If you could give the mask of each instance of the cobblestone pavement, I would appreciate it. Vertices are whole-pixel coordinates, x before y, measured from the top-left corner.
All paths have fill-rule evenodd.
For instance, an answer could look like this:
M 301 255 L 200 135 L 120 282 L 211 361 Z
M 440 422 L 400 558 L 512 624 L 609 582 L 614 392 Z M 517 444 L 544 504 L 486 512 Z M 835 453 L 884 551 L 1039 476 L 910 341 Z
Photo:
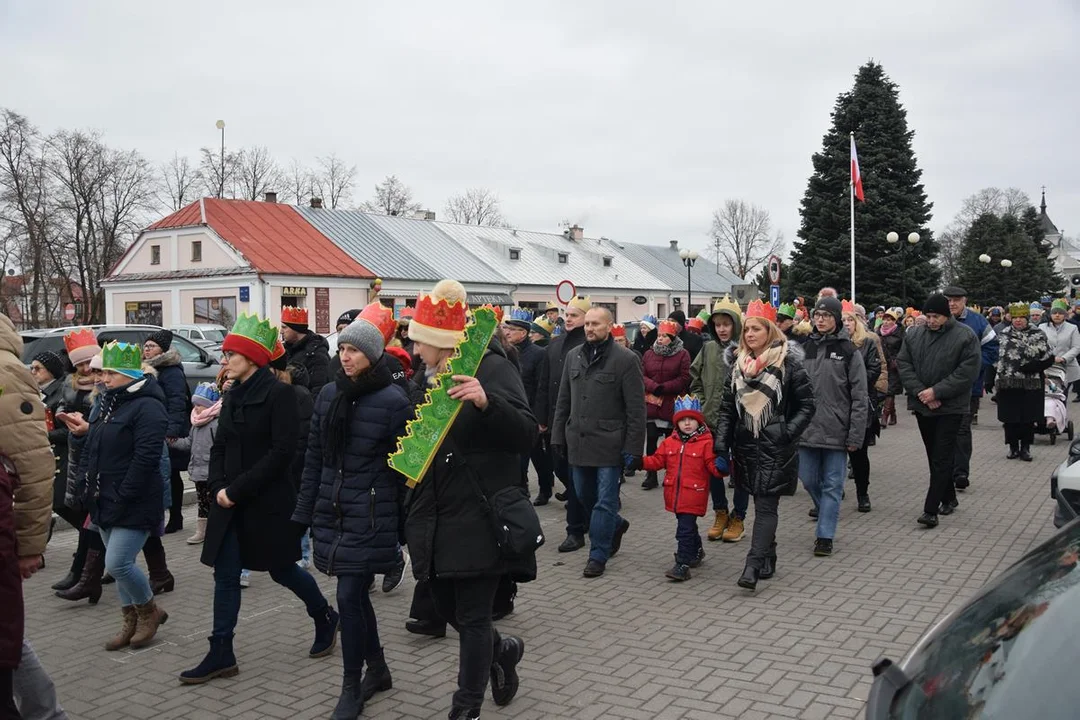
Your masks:
M 515 612 L 499 626 L 526 639 L 520 693 L 510 706 L 498 709 L 488 700 L 483 717 L 678 719 L 843 718 L 860 716 L 870 684 L 870 663 L 884 655 L 899 659 L 926 628 L 1053 530 L 1047 477 L 1068 451 L 1064 440 L 1052 448 L 1045 437 L 1036 439 L 1035 462 L 1006 461 L 1000 426 L 987 411 L 976 429 L 971 490 L 960 496 L 961 508 L 933 531 L 916 526 L 926 482 L 926 462 L 912 416 L 902 416 L 871 451 L 873 513 L 858 514 L 850 481 L 832 558 L 812 557 L 813 530 L 805 491 L 781 502 L 778 573 L 751 595 L 735 586 L 749 543 L 707 543 L 705 562 L 689 582 L 674 585 L 662 576 L 673 560 L 675 520 L 664 511 L 661 492 L 640 490 L 638 476 L 623 487 L 624 514 L 633 522 L 621 552 L 601 579 L 583 579 L 586 551 L 561 556 L 555 549 L 564 536 L 564 517 L 558 502 L 539 509 L 549 541 L 539 554 L 540 579 L 521 588 Z M 341 673 L 340 651 L 320 661 L 306 658 L 312 627 L 297 599 L 259 573 L 244 597 L 236 643 L 240 676 L 195 687 L 180 686 L 175 675 L 198 662 L 207 647 L 212 589 L 211 570 L 198 563 L 199 548 L 184 545 L 187 530 L 165 538 L 170 566 L 177 579 L 177 590 L 159 598 L 171 616 L 154 646 L 137 652 L 106 653 L 101 646 L 120 624 L 116 591 L 108 587 L 98 607 L 55 599 L 47 587 L 65 572 L 74 532 L 59 533 L 50 549 L 47 568 L 27 583 L 27 634 L 52 674 L 71 718 L 122 720 L 133 718 L 326 718 L 336 701 Z M 453 631 L 443 640 L 420 639 L 403 631 L 413 584 L 411 577 L 397 592 L 373 598 L 395 686 L 366 707 L 365 718 L 445 718 L 455 683 L 457 644 Z M 319 576 L 324 591 L 333 598 L 333 581 Z M 188 526 L 193 525 L 194 506 L 187 507 Z

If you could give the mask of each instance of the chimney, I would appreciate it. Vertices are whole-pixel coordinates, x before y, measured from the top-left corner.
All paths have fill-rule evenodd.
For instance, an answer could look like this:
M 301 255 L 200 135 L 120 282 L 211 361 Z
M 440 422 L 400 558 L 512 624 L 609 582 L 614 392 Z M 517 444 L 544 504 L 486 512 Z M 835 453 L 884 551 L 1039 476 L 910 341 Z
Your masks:
M 678 250 L 678 241 L 676 240 L 672 240 L 668 242 L 670 242 L 670 246 L 671 250 Z
M 322 198 L 316 197 L 312 197 L 310 200 L 310 207 L 316 209 L 322 209 L 323 205 L 323 202 Z
M 417 210 L 412 213 L 412 219 L 422 220 L 429 221 L 433 221 L 436 219 L 436 215 L 434 211 L 424 210 Z
M 264 195 L 264 201 L 268 203 L 277 203 L 277 193 L 274 191 L 267 191 Z
M 583 228 L 576 224 L 574 224 L 569 230 L 569 239 L 574 242 L 581 242 L 583 238 Z

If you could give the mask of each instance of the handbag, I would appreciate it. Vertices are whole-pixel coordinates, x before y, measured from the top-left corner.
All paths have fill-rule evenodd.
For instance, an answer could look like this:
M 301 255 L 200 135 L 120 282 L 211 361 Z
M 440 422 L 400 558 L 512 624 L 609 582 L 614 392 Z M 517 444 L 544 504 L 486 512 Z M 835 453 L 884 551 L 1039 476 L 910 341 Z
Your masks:
M 517 486 L 505 487 L 496 492 L 488 499 L 470 470 L 467 474 L 475 489 L 481 505 L 491 524 L 500 553 L 504 560 L 515 561 L 533 556 L 538 548 L 544 544 L 545 538 L 538 516 L 524 489 Z

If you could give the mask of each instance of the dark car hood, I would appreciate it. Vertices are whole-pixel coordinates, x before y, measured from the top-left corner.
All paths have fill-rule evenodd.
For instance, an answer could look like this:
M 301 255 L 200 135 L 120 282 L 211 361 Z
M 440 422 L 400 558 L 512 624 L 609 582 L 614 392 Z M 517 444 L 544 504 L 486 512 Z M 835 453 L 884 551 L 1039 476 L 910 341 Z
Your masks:
M 867 719 L 894 718 L 1074 718 L 1080 716 L 1080 686 L 1074 681 L 1080 658 L 1080 519 L 1071 523 L 990 582 L 978 594 L 931 629 L 908 654 L 898 667 L 911 683 L 899 690 L 892 701 L 882 693 L 882 676 L 873 683 Z

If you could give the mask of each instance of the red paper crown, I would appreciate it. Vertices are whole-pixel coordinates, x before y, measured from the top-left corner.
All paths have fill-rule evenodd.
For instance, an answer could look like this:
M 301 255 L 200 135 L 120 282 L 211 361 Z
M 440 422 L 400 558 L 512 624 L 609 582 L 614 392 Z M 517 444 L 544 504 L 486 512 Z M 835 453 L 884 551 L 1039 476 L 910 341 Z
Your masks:
M 504 316 L 504 309 L 500 306 L 494 306 L 490 304 L 486 304 L 481 307 L 492 310 L 495 315 L 497 323 L 502 323 Z
M 412 322 L 429 328 L 451 332 L 462 332 L 466 324 L 466 307 L 464 303 L 458 303 L 451 305 L 444 299 L 434 303 L 429 295 L 421 295 L 417 302 Z
M 774 323 L 776 322 L 777 314 L 777 309 L 770 304 L 763 303 L 760 299 L 754 299 L 748 306 L 745 314 L 745 318 L 762 318 Z
M 281 322 L 289 324 L 308 325 L 308 312 L 306 308 L 287 306 L 283 306 L 281 314 Z
M 697 317 L 692 317 L 687 322 L 687 328 L 693 331 L 700 333 L 702 332 L 705 326 L 704 322 L 701 318 Z
M 285 349 L 280 337 L 276 341 L 274 349 L 270 356 L 270 360 L 272 361 L 276 360 L 285 355 Z
M 620 324 L 616 324 L 612 326 L 611 333 L 612 337 L 619 337 L 626 338 L 626 331 L 624 326 Z
M 679 326 L 677 322 L 670 320 L 663 320 L 658 325 L 658 333 L 674 336 L 679 336 Z
M 86 328 L 80 328 L 68 333 L 64 337 L 64 343 L 66 351 L 70 354 L 75 349 L 92 346 L 96 350 L 98 347 L 97 339 L 92 329 Z
M 855 308 L 854 304 L 850 301 L 845 299 L 841 303 L 842 309 L 842 313 L 846 313 L 855 314 Z
M 384 343 L 389 343 L 394 336 L 397 324 L 393 316 L 393 311 L 377 301 L 366 306 L 358 316 L 358 319 L 362 319 L 368 322 L 379 330 L 384 339 Z

